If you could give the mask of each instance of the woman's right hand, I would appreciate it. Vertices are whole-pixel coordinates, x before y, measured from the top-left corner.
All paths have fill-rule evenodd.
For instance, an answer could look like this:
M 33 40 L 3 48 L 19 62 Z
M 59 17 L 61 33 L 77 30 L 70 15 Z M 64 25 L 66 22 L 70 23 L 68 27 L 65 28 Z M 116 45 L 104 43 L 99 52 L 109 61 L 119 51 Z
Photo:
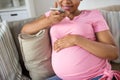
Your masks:
M 50 20 L 52 25 L 60 22 L 61 21 L 67 16 L 68 12 L 67 11 L 63 12 L 61 12 L 56 10 L 52 10 L 50 13 L 49 17 L 47 18 Z M 58 3 L 56 1 L 54 4 L 55 9 L 56 8 L 58 8 Z
M 51 11 L 50 16 L 49 14 L 48 18 L 51 22 L 52 25 L 58 23 L 66 17 L 66 14 L 62 12 L 56 11 Z

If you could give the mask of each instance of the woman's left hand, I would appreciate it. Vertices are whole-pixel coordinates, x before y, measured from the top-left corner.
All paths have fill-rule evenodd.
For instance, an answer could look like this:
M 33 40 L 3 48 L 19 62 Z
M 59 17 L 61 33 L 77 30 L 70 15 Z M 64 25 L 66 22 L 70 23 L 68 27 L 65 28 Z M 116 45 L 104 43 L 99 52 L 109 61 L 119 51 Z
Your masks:
M 54 46 L 54 50 L 58 52 L 59 51 L 62 49 L 73 46 L 75 46 L 75 35 L 69 34 L 55 41 Z

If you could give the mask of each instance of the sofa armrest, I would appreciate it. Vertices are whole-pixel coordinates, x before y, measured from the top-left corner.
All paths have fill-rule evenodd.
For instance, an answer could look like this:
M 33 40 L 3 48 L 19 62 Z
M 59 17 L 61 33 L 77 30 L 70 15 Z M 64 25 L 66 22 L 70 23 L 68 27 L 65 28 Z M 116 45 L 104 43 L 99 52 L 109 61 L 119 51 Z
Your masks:
M 12 34 L 12 36 L 13 38 L 18 52 L 20 64 L 21 64 L 23 74 L 29 77 L 29 73 L 26 69 L 24 64 L 21 52 L 19 43 L 18 39 L 18 35 L 20 32 L 24 24 L 25 24 L 32 21 L 33 20 L 37 18 L 30 18 L 28 19 L 27 19 L 15 21 L 8 22 L 9 28 L 10 26 L 10 30 Z

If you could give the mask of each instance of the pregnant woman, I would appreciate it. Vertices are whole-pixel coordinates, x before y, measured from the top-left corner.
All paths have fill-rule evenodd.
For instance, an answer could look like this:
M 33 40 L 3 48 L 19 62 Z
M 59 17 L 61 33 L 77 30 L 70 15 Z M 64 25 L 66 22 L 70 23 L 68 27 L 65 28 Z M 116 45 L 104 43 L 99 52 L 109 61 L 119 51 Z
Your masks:
M 56 10 L 46 12 L 45 14 L 38 19 L 30 23 L 26 24 L 23 28 L 21 32 L 24 33 L 29 34 L 33 34 L 37 33 L 40 29 L 50 28 L 50 34 L 52 46 L 52 64 L 55 74 L 56 72 L 57 77 L 54 77 L 49 80 L 99 80 L 97 79 L 106 80 L 112 80 L 114 75 L 114 73 L 111 69 L 111 65 L 109 64 L 109 60 L 113 60 L 117 58 L 118 56 L 118 51 L 110 31 L 108 26 L 101 13 L 97 10 L 78 10 L 78 6 L 79 6 L 82 0 L 57 0 L 57 2 L 55 2 L 55 7 L 57 8 L 58 6 L 62 8 L 65 12 L 61 12 Z

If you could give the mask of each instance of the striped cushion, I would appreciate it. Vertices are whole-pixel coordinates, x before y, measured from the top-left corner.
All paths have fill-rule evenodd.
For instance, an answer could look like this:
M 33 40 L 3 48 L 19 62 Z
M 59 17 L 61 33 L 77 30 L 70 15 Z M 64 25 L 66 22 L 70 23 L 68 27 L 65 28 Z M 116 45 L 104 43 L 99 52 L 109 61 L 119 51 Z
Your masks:
M 18 53 L 16 49 L 16 47 L 14 43 L 13 39 L 8 26 L 7 26 L 6 22 L 2 22 L 1 24 L 0 22 L 0 80 L 30 80 L 27 78 L 22 79 L 24 78 L 23 77 L 21 67 L 19 63 Z

